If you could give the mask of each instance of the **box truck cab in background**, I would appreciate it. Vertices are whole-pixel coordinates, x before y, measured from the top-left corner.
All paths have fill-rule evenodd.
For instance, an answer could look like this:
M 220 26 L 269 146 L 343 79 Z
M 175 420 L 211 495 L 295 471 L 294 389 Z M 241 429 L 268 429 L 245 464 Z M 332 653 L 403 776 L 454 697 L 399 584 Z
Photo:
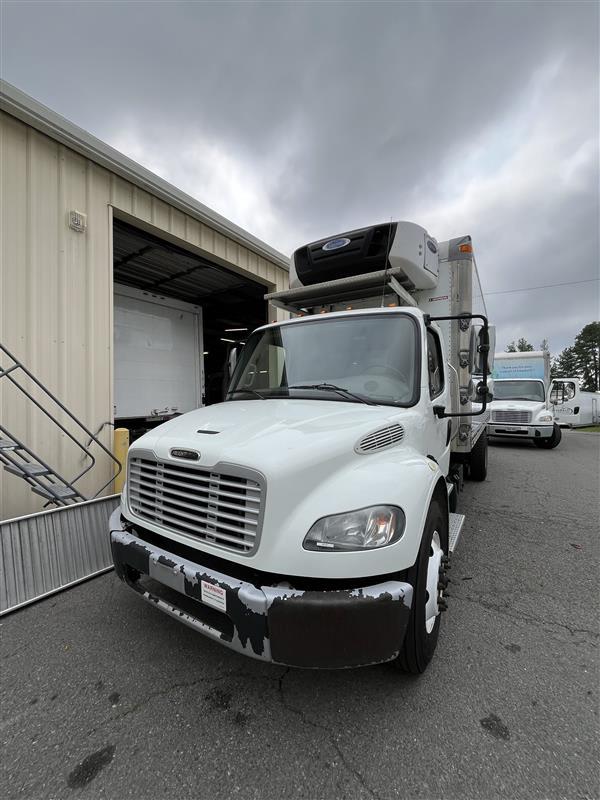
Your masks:
M 490 406 L 490 420 L 488 424 L 488 435 L 494 437 L 532 440 L 540 448 L 555 448 L 561 440 L 561 433 L 555 418 L 554 407 L 550 402 L 550 355 L 547 350 L 511 353 L 496 353 L 493 370 L 493 387 L 494 399 Z
M 447 566 L 464 518 L 453 513 L 464 476 L 483 481 L 487 470 L 486 406 L 489 398 L 486 381 L 493 352 L 471 240 L 468 236 L 438 244 L 421 226 L 400 221 L 361 229 L 312 243 L 295 251 L 290 270 L 290 289 L 266 296 L 271 304 L 295 314 L 294 318 L 258 328 L 248 339 L 235 367 L 225 402 L 189 412 L 143 435 L 129 450 L 126 486 L 120 507 L 111 518 L 111 545 L 117 574 L 146 601 L 211 638 L 253 658 L 300 667 L 352 667 L 393 660 L 402 670 L 423 672 L 436 648 L 442 610 L 446 609 Z
M 561 377 L 553 380 L 550 395 L 550 401 L 554 408 L 557 423 L 561 426 L 574 428 L 598 424 L 600 420 L 600 392 L 582 391 L 580 379 L 576 377 Z

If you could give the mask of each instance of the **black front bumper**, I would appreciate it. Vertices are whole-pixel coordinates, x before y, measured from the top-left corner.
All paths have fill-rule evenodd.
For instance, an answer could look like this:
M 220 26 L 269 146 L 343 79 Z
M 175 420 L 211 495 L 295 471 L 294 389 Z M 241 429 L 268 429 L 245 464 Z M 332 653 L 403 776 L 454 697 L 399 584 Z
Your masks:
M 118 509 L 110 519 L 112 556 L 118 576 L 143 597 L 166 613 L 227 646 L 252 657 L 290 666 L 318 668 L 356 667 L 388 661 L 396 657 L 401 647 L 409 617 L 413 588 L 405 582 L 387 581 L 376 585 L 352 589 L 298 590 L 283 584 L 260 587 L 194 563 L 149 543 L 123 528 Z

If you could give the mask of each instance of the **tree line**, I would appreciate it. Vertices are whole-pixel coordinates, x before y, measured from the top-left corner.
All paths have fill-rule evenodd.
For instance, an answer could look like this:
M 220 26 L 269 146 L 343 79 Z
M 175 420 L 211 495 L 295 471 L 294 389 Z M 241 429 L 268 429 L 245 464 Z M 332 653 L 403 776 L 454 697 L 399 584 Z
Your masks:
M 582 391 L 600 391 L 600 322 L 593 322 L 586 325 L 575 338 L 573 345 L 562 350 L 557 356 L 552 359 L 551 378 L 568 377 L 576 377 L 580 379 Z M 506 352 L 529 352 L 534 350 L 534 346 L 522 337 L 515 342 L 514 340 L 507 345 Z M 546 338 L 540 345 L 540 350 L 548 350 L 548 342 Z

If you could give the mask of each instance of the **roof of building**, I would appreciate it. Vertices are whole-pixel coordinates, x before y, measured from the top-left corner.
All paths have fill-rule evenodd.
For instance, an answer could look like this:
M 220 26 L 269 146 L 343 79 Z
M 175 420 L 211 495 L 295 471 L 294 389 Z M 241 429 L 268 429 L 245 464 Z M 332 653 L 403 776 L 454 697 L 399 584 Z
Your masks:
M 148 192 L 241 244 L 284 269 L 289 269 L 289 258 L 142 166 L 42 104 L 4 80 L 0 80 L 0 109 Z

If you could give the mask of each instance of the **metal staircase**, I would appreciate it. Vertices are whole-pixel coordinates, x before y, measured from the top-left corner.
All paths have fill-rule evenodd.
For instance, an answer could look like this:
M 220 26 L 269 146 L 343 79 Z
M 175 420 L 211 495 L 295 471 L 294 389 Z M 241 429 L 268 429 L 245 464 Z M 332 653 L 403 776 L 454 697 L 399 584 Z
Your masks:
M 70 505 L 90 499 L 84 495 L 76 485 L 96 464 L 96 458 L 90 448 L 94 445 L 107 455 L 118 468 L 113 476 L 98 489 L 92 497 L 97 497 L 114 479 L 120 473 L 122 466 L 110 450 L 8 350 L 4 345 L 0 344 L 0 355 L 4 361 L 8 358 L 9 366 L 3 367 L 0 363 L 0 381 L 4 378 L 14 386 L 75 444 L 82 451 L 84 467 L 74 478 L 67 479 L 56 469 L 52 467 L 0 423 L 0 463 L 6 471 L 26 481 L 30 486 L 32 491 L 46 499 L 46 505 L 63 506 Z M 31 391 L 18 380 L 24 376 L 36 386 L 42 394 L 44 404 L 34 397 Z M 65 415 L 70 419 L 77 431 L 77 435 L 71 432 L 59 419 L 57 415 Z M 46 405 L 58 410 L 50 411 Z

